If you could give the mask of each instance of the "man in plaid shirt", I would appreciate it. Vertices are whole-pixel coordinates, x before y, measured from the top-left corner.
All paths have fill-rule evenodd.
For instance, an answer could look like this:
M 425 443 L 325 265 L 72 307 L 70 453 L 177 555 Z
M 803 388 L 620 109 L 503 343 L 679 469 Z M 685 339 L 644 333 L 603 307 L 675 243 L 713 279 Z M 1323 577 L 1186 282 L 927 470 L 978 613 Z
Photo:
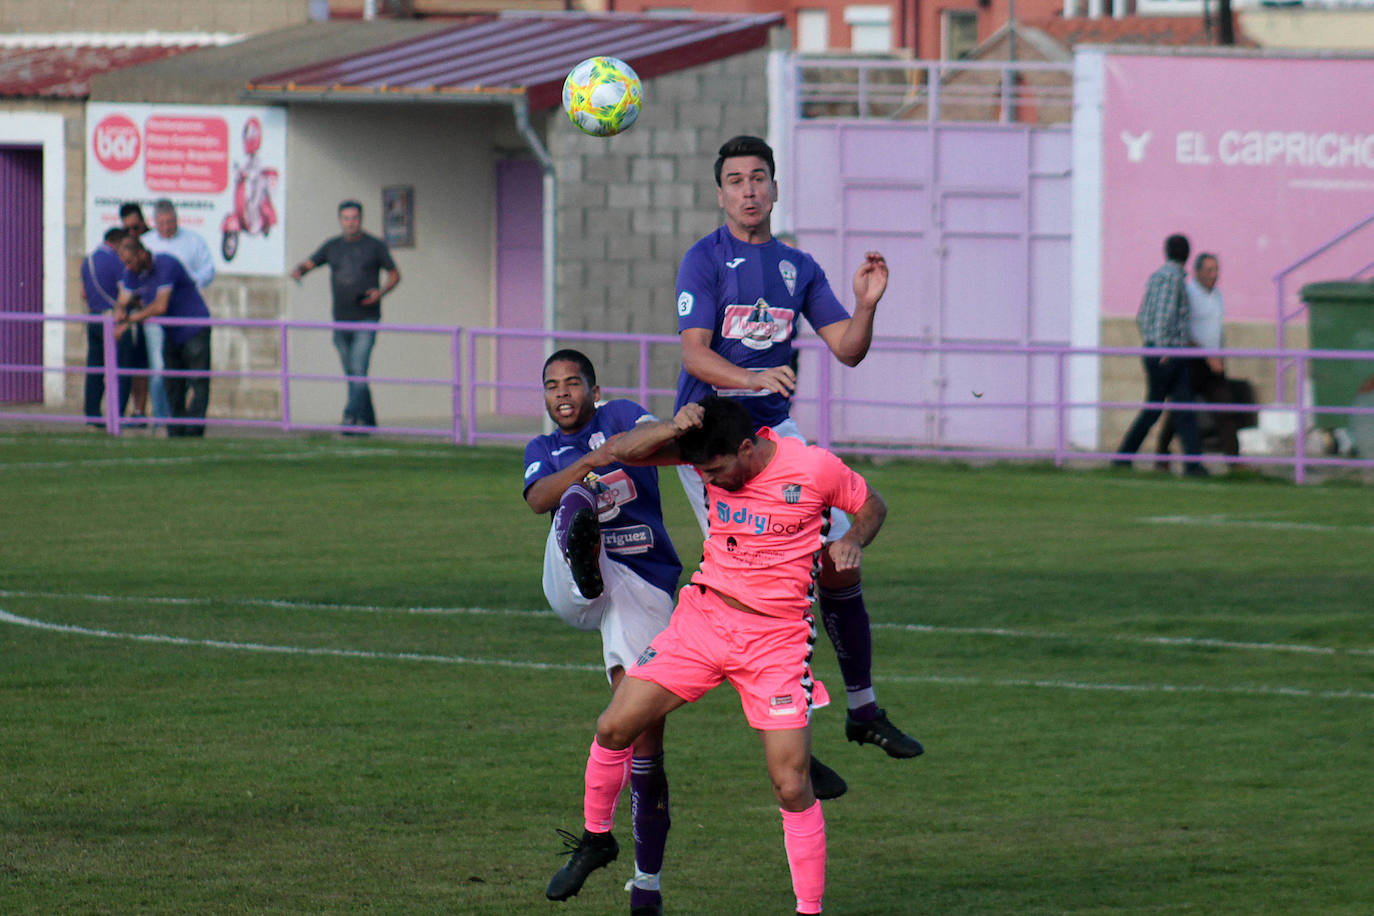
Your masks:
M 1185 264 L 1190 252 L 1190 243 L 1184 235 L 1174 234 L 1165 240 L 1166 263 L 1151 274 L 1137 317 L 1144 347 L 1178 348 L 1194 346 L 1189 330 L 1189 305 L 1185 285 Z M 1147 383 L 1146 402 L 1158 404 L 1167 400 L 1176 404 L 1192 402 L 1194 397 L 1190 360 L 1180 356 L 1143 356 Z M 1187 460 L 1184 466 L 1185 476 L 1206 477 L 1208 473 L 1197 459 L 1201 452 L 1201 440 L 1195 411 L 1175 411 L 1175 422 Z M 1162 412 L 1159 407 L 1146 405 L 1138 414 L 1118 448 L 1119 453 L 1135 455 Z M 1113 462 L 1117 466 L 1130 467 L 1130 459 L 1121 458 Z

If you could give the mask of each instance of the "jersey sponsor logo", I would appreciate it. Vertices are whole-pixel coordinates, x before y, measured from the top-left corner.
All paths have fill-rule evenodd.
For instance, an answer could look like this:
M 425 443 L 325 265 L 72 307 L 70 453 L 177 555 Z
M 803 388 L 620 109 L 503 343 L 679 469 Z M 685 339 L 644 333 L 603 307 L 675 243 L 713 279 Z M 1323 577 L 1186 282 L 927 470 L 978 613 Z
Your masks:
M 685 317 L 691 313 L 694 305 L 694 299 L 693 294 L 687 291 L 682 291 L 679 295 L 677 302 L 677 309 L 679 316 Z
M 791 483 L 793 484 L 786 484 L 782 486 L 782 494 L 785 502 L 789 504 L 796 504 L 800 502 L 802 490 L 801 484 Z
M 602 528 L 603 547 L 610 553 L 625 555 L 645 554 L 654 547 L 654 538 L 652 530 L 648 525 L 641 524 L 613 529 Z
M 556 449 L 551 452 L 552 456 L 556 457 L 568 451 L 574 447 L 572 446 L 563 446 Z
M 636 661 L 635 666 L 641 666 L 645 665 L 657 655 L 656 651 L 651 645 L 643 651 Z
M 780 274 L 787 288 L 789 295 L 794 295 L 795 291 L 797 275 L 796 267 L 789 260 L 781 260 L 778 265 Z
M 619 468 L 588 482 L 597 500 L 598 522 L 603 524 L 617 517 L 620 513 L 622 508 L 637 498 L 637 489 L 634 482 L 625 469 Z
M 742 526 L 758 534 L 767 533 L 785 535 L 798 534 L 802 529 L 802 524 L 798 521 L 774 520 L 770 515 L 761 515 L 755 512 L 748 506 L 733 507 L 723 500 L 717 500 L 715 506 L 717 519 L 723 524 L 734 524 Z
M 541 461 L 535 461 L 528 464 L 525 470 L 524 477 L 527 480 L 541 468 Z
M 733 304 L 725 307 L 722 323 L 722 335 L 727 339 L 737 340 L 750 349 L 763 350 L 771 348 L 774 343 L 787 341 L 791 338 L 795 314 L 794 310 L 785 308 L 771 308 L 765 300 L 761 298 L 752 305 Z
M 737 257 L 725 262 L 725 266 L 730 269 L 735 269 L 741 264 L 745 262 L 746 259 L 742 257 Z

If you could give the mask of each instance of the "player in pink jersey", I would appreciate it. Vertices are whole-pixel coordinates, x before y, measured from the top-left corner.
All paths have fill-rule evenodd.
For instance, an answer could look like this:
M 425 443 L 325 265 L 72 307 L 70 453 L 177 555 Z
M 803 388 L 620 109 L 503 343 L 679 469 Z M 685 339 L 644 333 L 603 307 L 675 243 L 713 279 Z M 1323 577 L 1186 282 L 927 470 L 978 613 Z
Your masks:
M 854 569 L 885 519 L 886 505 L 861 477 L 828 451 L 756 428 L 748 411 L 733 400 L 714 396 L 682 406 L 672 420 L 640 424 L 613 443 L 614 458 L 626 464 L 692 464 L 703 479 L 711 511 L 702 565 L 682 592 L 669 624 L 640 656 L 599 718 L 585 772 L 584 833 L 570 860 L 553 878 L 575 894 L 590 873 L 613 860 L 611 829 L 617 800 L 626 782 L 633 741 L 648 725 L 728 680 L 738 693 L 748 721 L 761 735 L 768 770 L 783 819 L 784 835 L 798 914 L 820 913 L 825 881 L 826 823 L 810 782 L 810 710 L 829 701 L 824 686 L 813 679 L 810 665 L 816 630 L 810 611 L 813 576 L 824 548 L 838 570 Z M 829 505 L 852 513 L 850 531 L 823 546 L 821 513 Z

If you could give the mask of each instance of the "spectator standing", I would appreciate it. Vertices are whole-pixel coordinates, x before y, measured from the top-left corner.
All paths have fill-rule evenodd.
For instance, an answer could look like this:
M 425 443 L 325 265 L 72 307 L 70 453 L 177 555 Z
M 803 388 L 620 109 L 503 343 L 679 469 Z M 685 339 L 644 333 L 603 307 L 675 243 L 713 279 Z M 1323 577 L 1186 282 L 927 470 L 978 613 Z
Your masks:
M 376 333 L 373 327 L 380 319 L 381 299 L 400 283 L 401 277 L 386 243 L 362 230 L 362 204 L 355 200 L 345 200 L 338 205 L 338 219 L 342 232 L 322 243 L 315 253 L 297 265 L 289 274 L 295 281 L 314 268 L 326 264 L 331 267 L 332 315 L 335 322 L 356 323 L 357 329 L 335 329 L 332 338 L 348 380 L 348 397 L 341 423 L 347 427 L 376 427 L 376 418 L 367 378 Z M 384 284 L 379 281 L 383 272 L 387 274 Z
M 1189 326 L 1193 345 L 1207 350 L 1221 350 L 1224 345 L 1224 305 L 1222 293 L 1217 287 L 1219 276 L 1219 260 L 1215 254 L 1203 252 L 1194 259 L 1193 276 L 1184 283 L 1189 303 Z M 1190 360 L 1193 389 L 1206 403 L 1231 404 L 1235 402 L 1233 388 L 1225 373 L 1224 358 L 1215 354 Z M 1242 418 L 1239 413 L 1227 410 L 1214 412 L 1216 430 L 1223 455 L 1239 457 L 1238 429 Z M 1162 455 L 1168 455 L 1175 431 L 1175 414 L 1171 410 L 1163 417 L 1156 450 Z M 1161 470 L 1169 470 L 1169 462 L 1163 458 L 1156 466 Z
M 145 233 L 140 237 L 144 247 L 154 254 L 169 254 L 177 259 L 202 293 L 215 279 L 214 261 L 209 246 L 200 235 L 180 228 L 174 203 L 164 198 L 154 202 L 154 231 Z M 170 399 L 162 373 L 165 367 L 163 357 L 165 328 L 154 323 L 145 326 L 150 371 L 149 384 L 154 417 L 164 419 L 171 413 Z
M 1151 274 L 1137 316 L 1137 323 L 1145 348 L 1185 348 L 1192 345 L 1188 299 L 1185 287 L 1185 267 L 1190 251 L 1189 239 L 1179 233 L 1167 237 L 1164 247 L 1167 262 Z M 1169 401 L 1177 405 L 1193 402 L 1192 369 L 1190 360 L 1182 357 L 1165 357 L 1145 355 L 1142 359 L 1147 379 L 1146 404 L 1138 414 L 1118 448 L 1119 453 L 1135 454 L 1162 412 L 1161 408 L 1149 405 Z M 1184 469 L 1185 476 L 1207 477 L 1207 472 L 1198 459 L 1201 452 L 1200 436 L 1195 410 L 1180 410 L 1177 415 L 1176 423 L 1186 457 Z M 1113 460 L 1114 466 L 1129 467 L 1131 463 L 1126 457 Z
M 134 407 L 129 426 L 143 426 L 149 413 L 149 400 L 150 388 L 148 375 L 141 374 L 132 378 L 131 395 Z M 127 201 L 119 207 L 119 218 L 128 235 L 140 239 L 150 231 L 141 206 L 138 202 Z M 150 365 L 145 330 L 142 325 L 134 325 L 130 330 L 129 339 L 133 354 L 131 368 L 149 371 Z M 159 385 L 159 393 L 165 414 L 165 395 Z
M 127 236 L 119 245 L 119 256 L 126 269 L 120 281 L 120 294 L 115 307 L 116 332 L 122 334 L 130 327 L 141 327 L 147 319 L 162 316 L 177 318 L 209 318 L 209 311 L 196 284 L 177 258 L 167 254 L 152 254 L 135 236 Z M 179 375 L 167 379 L 166 391 L 172 419 L 203 420 L 208 409 L 211 329 L 207 325 L 177 325 L 167 326 L 163 347 L 164 364 L 172 371 L 205 373 L 194 377 Z M 168 424 L 168 436 L 204 436 L 203 424 Z
M 118 253 L 118 246 L 127 233 L 122 227 L 113 227 L 105 233 L 103 242 L 84 259 L 80 272 L 84 297 L 91 315 L 102 315 L 115 307 L 119 296 L 119 281 L 125 269 Z M 101 406 L 106 387 L 105 372 L 91 371 L 85 376 L 84 393 L 84 412 L 89 425 L 103 428 L 104 422 Z M 91 370 L 103 370 L 105 366 L 105 340 L 103 323 L 93 322 L 87 325 L 87 367 Z M 133 352 L 132 335 L 125 333 L 116 339 L 116 364 L 121 370 L 131 366 Z M 122 416 L 130 395 L 132 377 L 120 375 L 117 382 L 118 413 Z

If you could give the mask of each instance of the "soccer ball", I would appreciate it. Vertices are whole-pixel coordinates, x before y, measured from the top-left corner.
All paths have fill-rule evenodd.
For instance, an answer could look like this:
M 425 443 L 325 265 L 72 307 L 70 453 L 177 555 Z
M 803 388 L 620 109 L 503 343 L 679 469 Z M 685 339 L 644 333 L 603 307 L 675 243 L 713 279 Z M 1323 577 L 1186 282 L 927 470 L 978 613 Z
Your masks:
M 613 57 L 599 56 L 582 61 L 568 74 L 563 87 L 563 106 L 573 124 L 586 134 L 599 137 L 609 137 L 622 132 L 635 123 L 640 112 L 642 97 L 642 84 L 633 69 L 623 61 Z

